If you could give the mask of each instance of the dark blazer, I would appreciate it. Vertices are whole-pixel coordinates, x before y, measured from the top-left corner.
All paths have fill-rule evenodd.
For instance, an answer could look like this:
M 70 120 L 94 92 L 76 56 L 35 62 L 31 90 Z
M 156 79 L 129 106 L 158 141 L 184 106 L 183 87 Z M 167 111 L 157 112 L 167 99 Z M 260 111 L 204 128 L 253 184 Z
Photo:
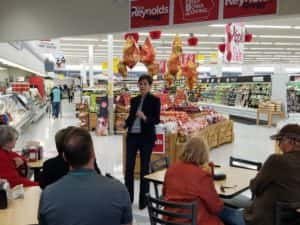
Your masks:
M 143 104 L 142 111 L 145 115 L 147 117 L 146 121 L 142 120 L 141 121 L 141 132 L 142 136 L 154 142 L 156 138 L 155 131 L 155 125 L 159 123 L 160 121 L 160 99 L 153 95 L 149 93 L 148 93 L 145 98 Z M 139 105 L 141 101 L 141 95 L 139 95 L 131 99 L 130 108 L 130 112 L 128 118 L 127 117 L 125 128 L 128 128 L 128 132 L 129 134 L 136 117 L 136 113 Z
M 56 156 L 56 157 L 49 159 L 44 162 L 42 171 L 39 177 L 39 184 L 42 189 L 47 188 L 45 187 L 57 181 L 64 176 L 69 172 L 69 166 L 67 162 L 65 161 L 61 155 Z M 96 162 L 95 163 L 95 169 L 97 173 L 101 174 Z
M 281 201 L 286 202 L 295 201 L 300 202 L 300 178 L 299 174 L 300 168 L 300 151 L 298 151 L 282 154 L 284 155 L 273 155 L 269 157 L 256 177 L 251 181 L 250 186 L 251 190 L 255 197 L 252 206 L 245 210 L 244 215 L 245 221 L 247 225 L 275 225 L 275 208 L 276 202 Z M 294 224 L 300 224 L 298 219 Z

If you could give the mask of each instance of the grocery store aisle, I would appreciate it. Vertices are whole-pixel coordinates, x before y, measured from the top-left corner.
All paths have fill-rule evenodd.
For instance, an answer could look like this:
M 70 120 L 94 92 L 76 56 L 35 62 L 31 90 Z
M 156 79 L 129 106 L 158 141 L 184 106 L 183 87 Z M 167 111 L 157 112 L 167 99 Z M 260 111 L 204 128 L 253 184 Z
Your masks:
M 210 156 L 212 161 L 221 165 L 228 165 L 230 156 L 233 156 L 246 159 L 263 162 L 268 156 L 274 152 L 274 144 L 269 138 L 270 135 L 276 132 L 276 128 L 268 128 L 264 126 L 248 125 L 239 123 L 235 123 L 234 127 L 235 135 L 234 143 L 221 146 L 212 150 Z M 63 101 L 62 114 L 62 118 L 54 120 L 47 114 L 39 121 L 26 128 L 22 133 L 17 143 L 16 147 L 17 151 L 21 149 L 28 140 L 40 141 L 44 147 L 46 159 L 56 154 L 54 138 L 55 133 L 60 129 L 71 125 L 75 126 L 79 124 L 79 120 L 75 116 L 75 108 L 73 104 L 69 104 L 67 101 Z M 103 173 L 109 173 L 114 176 L 122 182 L 123 182 L 122 166 L 122 136 L 118 135 L 114 136 L 103 136 L 99 137 L 92 133 L 97 160 L 98 165 Z M 136 180 L 135 187 L 136 192 L 135 201 L 133 205 L 133 210 L 135 222 L 134 224 L 143 225 L 149 224 L 148 215 L 147 210 L 139 211 L 137 202 L 139 186 L 139 182 Z

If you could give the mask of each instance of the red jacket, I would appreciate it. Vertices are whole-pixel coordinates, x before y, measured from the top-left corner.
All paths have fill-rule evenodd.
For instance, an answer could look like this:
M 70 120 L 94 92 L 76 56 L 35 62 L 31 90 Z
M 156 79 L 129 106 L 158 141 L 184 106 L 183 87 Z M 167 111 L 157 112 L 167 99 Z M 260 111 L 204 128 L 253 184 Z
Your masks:
M 0 148 L 0 178 L 7 179 L 10 184 L 11 188 L 17 185 L 22 184 L 26 187 L 30 186 L 34 186 L 39 185 L 35 182 L 33 182 L 26 178 L 21 176 L 18 171 L 15 163 L 14 158 L 18 157 L 19 158 L 26 162 L 26 161 L 23 157 L 18 154 L 14 152 L 3 150 L 5 149 Z
M 215 189 L 212 177 L 209 173 L 198 167 L 192 164 L 182 163 L 184 162 L 179 162 L 172 165 L 167 171 L 164 182 L 163 191 L 164 199 L 168 201 L 181 202 L 190 202 L 197 201 L 198 212 L 197 219 L 197 225 L 223 225 L 222 221 L 219 219 L 218 215 L 223 208 L 224 204 L 218 195 Z M 185 221 L 178 220 L 175 222 L 183 222 Z M 185 212 L 183 211 L 179 210 L 181 212 Z

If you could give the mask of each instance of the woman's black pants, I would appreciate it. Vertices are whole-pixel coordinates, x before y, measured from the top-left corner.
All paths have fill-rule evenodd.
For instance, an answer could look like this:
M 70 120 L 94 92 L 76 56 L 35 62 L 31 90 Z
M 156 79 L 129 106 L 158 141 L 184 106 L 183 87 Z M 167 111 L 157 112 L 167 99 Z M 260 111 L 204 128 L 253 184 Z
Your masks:
M 134 170 L 136 158 L 137 151 L 140 150 L 140 166 L 141 164 L 140 173 L 140 183 L 139 204 L 140 209 L 146 207 L 146 195 L 149 191 L 149 182 L 145 181 L 144 176 L 149 173 L 149 165 L 151 157 L 152 150 L 155 142 L 144 137 L 140 134 L 128 134 L 126 140 L 126 165 L 125 180 L 125 184 L 129 192 L 132 203 L 134 200 Z

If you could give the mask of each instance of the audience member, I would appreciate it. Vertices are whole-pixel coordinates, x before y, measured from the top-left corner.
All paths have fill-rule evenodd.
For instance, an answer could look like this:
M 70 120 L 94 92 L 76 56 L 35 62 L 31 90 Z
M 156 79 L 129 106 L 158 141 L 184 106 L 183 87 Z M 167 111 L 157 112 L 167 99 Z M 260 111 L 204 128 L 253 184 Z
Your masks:
M 75 128 L 74 126 L 70 126 L 68 127 L 60 130 L 56 133 L 55 138 L 56 146 L 58 153 L 56 157 L 49 159 L 48 160 L 44 162 L 42 171 L 39 177 L 39 183 L 41 188 L 43 189 L 47 186 L 55 182 L 65 175 L 69 172 L 69 167 L 68 163 L 64 160 L 63 156 L 64 146 L 64 139 L 67 133 L 71 131 L 71 130 Z M 100 171 L 95 160 L 95 169 L 100 175 Z
M 166 174 L 163 189 L 164 200 L 176 202 L 190 202 L 197 201 L 198 212 L 197 225 L 221 225 L 223 224 L 217 215 L 223 210 L 223 202 L 219 197 L 214 187 L 212 176 L 208 168 L 208 149 L 207 143 L 201 137 L 193 137 L 185 146 L 182 154 L 180 158 L 181 161 L 171 165 Z M 175 222 L 185 223 L 185 220 Z
M 256 178 L 251 181 L 250 186 L 251 190 L 255 197 L 253 203 L 244 213 L 244 217 L 247 225 L 275 225 L 275 206 L 278 201 L 289 202 L 300 201 L 300 178 L 299 174 L 300 168 L 300 126 L 296 124 L 288 124 L 281 129 L 278 134 L 271 136 L 271 139 L 278 141 L 280 149 L 282 150 L 283 154 L 272 155 L 267 159 L 262 168 L 256 177 Z M 299 224 L 299 220 L 294 222 L 294 224 Z
M 38 216 L 40 225 L 48 225 L 61 224 L 74 225 L 83 224 L 92 225 L 107 224 L 112 225 L 131 224 L 132 220 L 132 213 L 130 197 L 126 187 L 115 179 L 111 179 L 96 173 L 94 169 L 95 154 L 93 147 L 92 138 L 87 130 L 80 128 L 75 128 L 66 134 L 64 141 L 64 150 L 63 154 L 70 167 L 70 172 L 55 183 L 50 185 L 43 191 L 41 196 Z
M 167 171 L 163 188 L 163 193 L 164 199 L 168 201 L 179 202 L 179 203 L 196 201 L 198 210 L 197 219 L 197 225 L 223 225 L 223 220 L 226 225 L 244 225 L 243 217 L 242 213 L 228 207 L 224 207 L 224 203 L 219 197 L 215 189 L 213 180 L 212 171 L 209 165 L 209 148 L 205 140 L 201 137 L 192 137 L 185 146 L 179 162 L 172 165 L 170 167 Z M 177 220 L 175 221 L 183 223 L 187 220 Z M 167 221 L 172 219 L 167 217 Z
M 13 148 L 14 148 L 18 137 L 18 133 L 13 127 L 6 125 L 0 125 L 0 178 L 7 179 L 10 184 L 11 188 L 22 183 L 25 187 L 39 185 L 35 182 L 31 181 L 25 177 L 23 177 L 27 174 L 21 174 L 21 168 L 27 168 L 26 159 L 15 152 L 13 152 Z

